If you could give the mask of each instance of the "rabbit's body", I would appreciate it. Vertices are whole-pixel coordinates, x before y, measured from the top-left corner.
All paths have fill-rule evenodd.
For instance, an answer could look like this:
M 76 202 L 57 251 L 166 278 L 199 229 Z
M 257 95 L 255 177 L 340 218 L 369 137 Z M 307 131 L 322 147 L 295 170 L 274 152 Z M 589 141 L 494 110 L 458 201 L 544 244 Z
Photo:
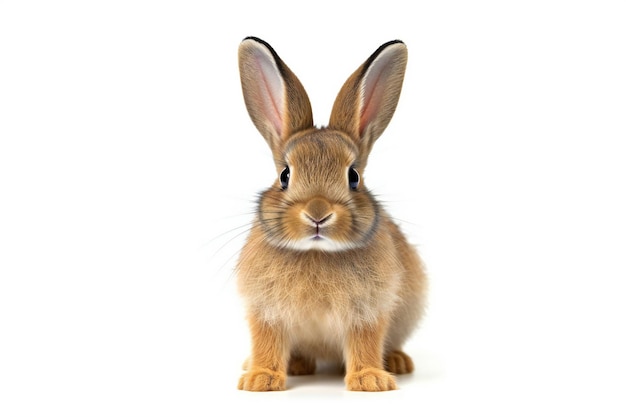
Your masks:
M 397 41 L 384 45 L 346 82 L 336 101 L 328 128 L 313 128 L 310 106 L 305 92 L 298 80 L 265 42 L 249 37 L 240 46 L 240 68 L 247 107 L 253 121 L 270 145 L 279 175 L 277 181 L 260 196 L 255 221 L 238 263 L 238 287 L 246 305 L 252 340 L 252 354 L 239 384 L 240 389 L 261 391 L 285 389 L 286 373 L 303 374 L 314 372 L 317 359 L 345 364 L 347 387 L 352 390 L 380 391 L 396 388 L 391 373 L 405 373 L 413 370 L 411 359 L 401 351 L 402 345 L 416 326 L 424 308 L 426 280 L 420 259 L 397 226 L 364 186 L 359 173 L 364 170 L 373 143 L 385 128 L 395 108 L 406 61 L 406 47 Z M 376 80 L 372 85 L 366 84 L 369 76 Z
M 249 313 L 254 315 L 269 323 L 278 323 L 287 330 L 290 350 L 307 357 L 343 362 L 346 338 L 350 328 L 375 325 L 382 317 L 390 321 L 385 341 L 385 350 L 389 352 L 399 350 L 409 334 L 414 328 L 422 311 L 425 287 L 423 281 L 414 278 L 423 275 L 419 261 L 391 220 L 381 211 L 380 227 L 372 236 L 372 244 L 356 249 L 344 251 L 327 252 L 314 250 L 303 252 L 280 248 L 264 241 L 265 236 L 261 226 L 255 226 L 242 253 L 239 268 L 239 289 L 246 302 Z M 387 253 L 389 248 L 394 248 L 393 253 Z M 384 233 L 390 229 L 393 233 Z

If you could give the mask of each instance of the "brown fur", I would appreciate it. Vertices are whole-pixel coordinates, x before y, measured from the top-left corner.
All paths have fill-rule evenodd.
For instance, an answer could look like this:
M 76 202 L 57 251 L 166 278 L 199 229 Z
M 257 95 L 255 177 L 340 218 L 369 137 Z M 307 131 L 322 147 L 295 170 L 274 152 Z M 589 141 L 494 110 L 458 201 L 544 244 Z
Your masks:
M 278 175 L 288 166 L 290 174 L 287 188 L 283 188 L 278 180 L 260 196 L 255 222 L 238 261 L 238 287 L 246 305 L 252 343 L 252 351 L 238 389 L 260 391 L 285 390 L 287 374 L 300 375 L 314 373 L 317 359 L 333 361 L 345 365 L 347 389 L 361 391 L 383 391 L 397 388 L 392 373 L 410 373 L 414 367 L 410 357 L 400 349 L 421 318 L 425 302 L 426 278 L 418 255 L 392 220 L 360 181 L 354 190 L 349 186 L 348 173 L 353 168 L 362 176 L 370 150 L 391 119 L 399 97 L 406 63 L 406 49 L 400 41 L 382 45 L 348 80 L 337 97 L 328 128 L 313 128 L 309 100 L 300 82 L 268 44 L 256 38 L 246 38 L 240 46 L 240 68 L 244 98 L 252 120 L 272 149 Z

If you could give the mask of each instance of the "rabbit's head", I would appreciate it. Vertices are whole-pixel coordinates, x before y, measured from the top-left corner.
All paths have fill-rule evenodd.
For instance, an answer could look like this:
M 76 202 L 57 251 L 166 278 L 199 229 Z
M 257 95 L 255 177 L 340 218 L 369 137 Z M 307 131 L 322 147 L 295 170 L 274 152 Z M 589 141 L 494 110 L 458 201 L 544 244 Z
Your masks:
M 269 44 L 252 36 L 242 42 L 239 49 L 239 66 L 245 103 L 252 121 L 270 146 L 276 166 L 277 178 L 273 185 L 260 195 L 257 220 L 264 231 L 265 238 L 275 246 L 298 250 L 342 251 L 357 248 L 367 244 L 379 226 L 379 205 L 363 184 L 362 177 L 372 146 L 387 126 L 395 110 L 401 90 L 407 59 L 407 49 L 401 41 L 391 41 L 380 46 L 346 81 L 335 100 L 328 126 L 320 129 L 314 126 L 311 107 L 307 94 L 299 80 L 279 57 Z

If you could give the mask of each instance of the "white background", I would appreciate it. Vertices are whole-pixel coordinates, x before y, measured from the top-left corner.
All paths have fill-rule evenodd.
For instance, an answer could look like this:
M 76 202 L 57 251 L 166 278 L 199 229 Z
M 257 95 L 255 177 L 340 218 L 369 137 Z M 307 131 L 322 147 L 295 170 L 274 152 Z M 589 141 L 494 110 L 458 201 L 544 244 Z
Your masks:
M 188 416 L 211 415 L 322 415 L 511 416 L 622 416 L 626 414 L 625 306 L 626 194 L 626 8 L 622 1 L 464 1 L 402 2 L 388 1 L 242 2 L 132 1 L 1 1 L 0 11 L 0 416 Z M 395 117 L 375 147 L 365 179 L 420 250 L 429 270 L 432 286 L 428 316 L 405 349 L 416 359 L 417 373 L 399 379 L 399 391 L 377 394 L 348 393 L 339 375 L 290 378 L 287 392 L 260 394 L 236 391 L 241 364 L 248 351 L 248 335 L 232 269 L 250 221 L 256 194 L 275 178 L 269 150 L 250 122 L 241 95 L 236 57 L 239 41 L 250 34 L 270 42 L 310 92 L 317 124 L 325 124 L 334 98 L 342 83 L 380 44 L 399 37 L 408 45 L 410 55 L 404 88 Z

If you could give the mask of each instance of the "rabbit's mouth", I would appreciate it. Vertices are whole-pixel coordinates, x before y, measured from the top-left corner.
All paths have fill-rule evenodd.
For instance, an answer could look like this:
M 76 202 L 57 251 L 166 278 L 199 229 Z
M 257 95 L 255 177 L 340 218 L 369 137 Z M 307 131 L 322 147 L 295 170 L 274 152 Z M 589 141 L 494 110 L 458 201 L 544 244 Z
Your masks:
M 321 215 L 314 215 L 310 214 L 306 211 L 302 211 L 301 217 L 304 223 L 308 225 L 311 229 L 312 235 L 310 238 L 313 242 L 317 242 L 321 241 L 328 240 L 327 233 L 322 234 L 323 229 L 326 233 L 328 226 L 335 222 L 335 214 L 332 212 L 328 212 L 327 208 L 325 214 Z
M 322 234 L 322 231 L 320 225 L 316 225 L 313 232 L 312 237 L 311 235 L 310 240 L 313 242 L 332 241 L 327 235 Z
M 311 236 L 304 238 L 286 241 L 282 242 L 281 246 L 294 250 L 301 251 L 310 251 L 337 252 L 352 249 L 353 245 L 336 240 L 333 239 L 320 233 L 316 233 Z
M 332 243 L 333 241 L 334 240 L 327 238 L 329 237 L 324 236 L 321 234 L 318 233 L 316 234 L 310 238 L 310 241 L 316 244 L 316 243 L 324 245 L 325 244 L 321 242 L 325 242 Z M 337 242 L 334 242 L 334 244 L 337 244 Z
M 326 239 L 326 237 L 321 234 L 321 232 L 322 224 L 316 224 L 315 227 L 315 233 L 312 237 L 313 240 L 319 240 Z

